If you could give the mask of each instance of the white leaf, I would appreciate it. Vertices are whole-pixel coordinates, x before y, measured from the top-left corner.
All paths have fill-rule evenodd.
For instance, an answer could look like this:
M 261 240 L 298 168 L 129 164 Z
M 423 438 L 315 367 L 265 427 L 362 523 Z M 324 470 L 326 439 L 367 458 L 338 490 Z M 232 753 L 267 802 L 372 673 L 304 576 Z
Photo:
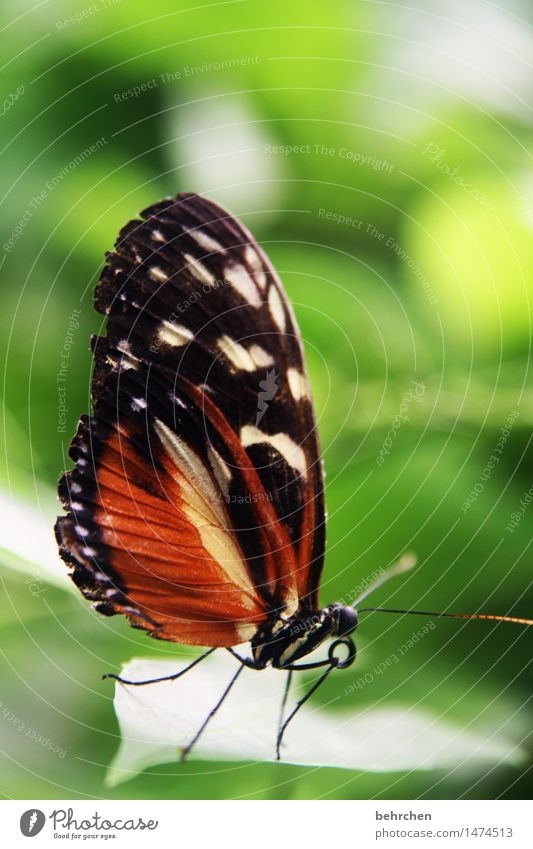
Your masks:
M 2 534 L 0 542 L 0 560 L 3 565 L 28 575 L 38 581 L 45 581 L 66 590 L 75 592 L 75 587 L 68 577 L 68 571 L 60 557 L 54 534 L 54 525 L 56 517 L 61 511 L 59 504 L 52 496 L 45 496 L 37 509 L 23 502 L 6 492 L 0 489 L 0 514 L 2 518 Z
M 355 712 L 342 708 L 340 695 L 335 703 L 338 709 L 325 708 L 316 701 L 307 702 L 287 730 L 281 756 L 285 763 L 376 771 L 420 770 L 470 767 L 481 762 L 521 762 L 522 754 L 514 743 L 496 730 L 490 734 L 471 733 L 414 706 L 398 706 Z M 159 763 L 179 760 L 182 749 L 193 737 L 238 668 L 238 661 L 221 649 L 204 660 L 179 680 L 136 687 L 116 683 L 114 704 L 121 732 L 120 748 L 108 771 L 107 782 L 113 786 L 131 778 L 144 769 Z M 209 724 L 189 757 L 199 759 L 243 761 L 274 761 L 277 726 L 286 673 L 271 669 L 260 671 L 245 669 L 218 713 Z M 131 680 L 143 680 L 175 673 L 192 661 L 133 659 L 124 666 L 120 675 Z M 293 677 L 293 690 L 287 709 L 306 692 L 320 670 L 304 678 L 296 673 Z M 339 694 L 343 693 L 342 676 L 333 671 L 330 681 L 338 674 Z

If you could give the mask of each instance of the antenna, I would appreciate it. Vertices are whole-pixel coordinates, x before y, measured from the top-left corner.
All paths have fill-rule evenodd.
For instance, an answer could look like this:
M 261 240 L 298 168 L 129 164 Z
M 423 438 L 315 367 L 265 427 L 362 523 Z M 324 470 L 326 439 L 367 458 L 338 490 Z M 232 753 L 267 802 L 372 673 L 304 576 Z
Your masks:
M 529 626 L 533 626 L 533 619 L 524 618 L 504 615 L 497 615 L 480 613 L 478 614 L 470 614 L 409 610 L 405 610 L 382 608 L 365 608 L 357 611 L 358 613 L 373 612 L 379 612 L 397 614 L 419 615 L 450 618 L 469 619 L 480 619 L 507 622 Z
M 415 566 L 417 561 L 416 554 L 409 552 L 403 555 L 396 563 L 380 575 L 357 597 L 352 606 L 355 609 L 360 602 L 385 583 L 392 578 L 400 574 L 407 572 Z
M 417 559 L 415 554 L 408 551 L 395 564 L 378 576 L 355 601 L 352 606 L 358 613 L 375 612 L 408 615 L 420 615 L 444 618 L 471 619 L 479 619 L 514 623 L 533 627 L 533 619 L 503 615 L 499 615 L 480 613 L 472 614 L 411 610 L 392 609 L 379 607 L 357 608 L 358 604 L 378 588 L 392 578 L 408 571 L 416 565 Z

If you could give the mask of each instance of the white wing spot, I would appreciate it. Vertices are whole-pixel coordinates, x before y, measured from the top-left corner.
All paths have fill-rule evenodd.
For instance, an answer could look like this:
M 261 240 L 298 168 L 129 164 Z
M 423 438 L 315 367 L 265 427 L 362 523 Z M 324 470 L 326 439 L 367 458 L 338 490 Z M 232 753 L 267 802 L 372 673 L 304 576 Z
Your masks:
M 257 367 L 260 368 L 267 367 L 274 364 L 274 360 L 272 356 L 260 346 L 255 344 L 249 348 L 249 353 Z
M 230 361 L 236 369 L 243 371 L 252 372 L 259 368 L 273 364 L 273 360 L 269 353 L 256 344 L 247 349 L 239 343 L 233 340 L 229 336 L 225 335 L 218 340 L 217 345 L 222 352 Z
M 287 371 L 287 379 L 290 391 L 295 401 L 299 401 L 303 398 L 309 398 L 309 391 L 307 379 L 303 374 L 296 369 L 290 367 Z
M 148 271 L 148 275 L 152 278 L 151 279 L 159 283 L 167 282 L 168 276 L 160 267 L 156 266 L 151 266 Z
M 93 570 L 92 575 L 98 582 L 103 583 L 109 583 L 109 577 L 100 571 L 94 571 Z M 105 590 L 106 594 L 110 591 L 109 590 Z M 112 591 L 116 593 L 116 590 Z
M 263 269 L 263 265 L 260 258 L 255 250 L 251 246 L 247 246 L 245 252 L 245 259 L 251 267 L 253 271 L 255 280 L 262 289 L 265 288 L 267 281 L 267 277 Z
M 171 346 L 176 347 L 182 346 L 186 344 L 195 337 L 194 335 L 189 329 L 184 326 L 164 320 L 158 330 L 158 337 L 160 342 L 165 343 Z
M 139 369 L 139 359 L 133 355 L 130 344 L 127 340 L 120 340 L 117 345 L 117 350 L 121 352 L 122 356 L 119 362 L 120 365 L 123 370 L 132 369 Z
M 164 236 L 163 235 L 159 230 L 156 229 L 152 231 L 152 236 L 153 240 L 159 242 L 163 243 L 166 241 Z
M 185 253 L 184 258 L 188 264 L 188 269 L 197 280 L 208 285 L 213 286 L 216 282 L 214 277 L 201 262 L 194 258 L 192 255 Z
M 184 409 L 188 409 L 187 404 L 179 397 L 172 393 L 171 393 L 170 397 L 173 404 L 180 407 Z
M 256 307 L 261 305 L 262 301 L 259 291 L 252 278 L 243 264 L 238 263 L 230 266 L 226 269 L 224 274 L 225 278 L 230 284 L 247 302 Z
M 218 340 L 217 345 L 224 355 L 238 370 L 242 370 L 250 372 L 255 371 L 256 365 L 246 348 L 226 335 L 224 335 Z
M 196 230 L 189 230 L 185 232 L 201 247 L 210 252 L 219 252 L 225 255 L 226 251 L 219 242 L 214 239 L 206 233 L 198 229 Z
M 271 285 L 269 290 L 268 299 L 269 307 L 271 315 L 275 323 L 281 332 L 285 332 L 286 322 L 285 311 L 279 294 L 275 285 Z
M 138 397 L 140 398 L 133 398 L 131 404 L 131 409 L 137 412 L 147 407 L 147 403 L 144 398 Z
M 286 434 L 282 432 L 275 434 L 268 434 L 253 425 L 247 425 L 241 428 L 240 436 L 242 444 L 245 448 L 255 444 L 265 444 L 269 445 L 279 452 L 290 466 L 296 470 L 306 479 L 307 477 L 307 467 L 305 454 L 302 448 L 298 445 Z

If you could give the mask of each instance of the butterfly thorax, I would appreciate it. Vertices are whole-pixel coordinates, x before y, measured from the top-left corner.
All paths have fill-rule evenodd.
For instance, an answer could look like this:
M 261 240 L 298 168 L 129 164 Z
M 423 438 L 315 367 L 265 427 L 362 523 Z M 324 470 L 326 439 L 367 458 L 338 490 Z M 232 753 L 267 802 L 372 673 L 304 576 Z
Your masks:
M 346 636 L 354 630 L 357 625 L 357 613 L 352 609 L 336 603 L 325 608 L 313 611 L 300 609 L 289 619 L 283 619 L 278 616 L 263 625 L 252 640 L 252 654 L 258 668 L 263 668 L 270 664 L 276 668 L 284 668 L 306 656 L 320 646 L 326 639 L 333 637 Z

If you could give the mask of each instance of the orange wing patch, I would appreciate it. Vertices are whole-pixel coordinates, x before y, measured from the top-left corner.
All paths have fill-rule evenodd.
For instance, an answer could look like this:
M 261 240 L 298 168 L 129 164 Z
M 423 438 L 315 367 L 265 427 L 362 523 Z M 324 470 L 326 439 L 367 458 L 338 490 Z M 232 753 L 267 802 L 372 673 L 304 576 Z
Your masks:
M 136 450 L 133 442 L 122 428 L 110 438 L 99 459 L 96 475 L 98 497 L 93 519 L 99 529 L 101 540 L 108 547 L 110 565 L 120 580 L 128 601 L 127 605 L 116 604 L 116 612 L 124 613 L 132 622 L 162 639 L 195 645 L 223 646 L 234 645 L 250 640 L 267 616 L 267 605 L 255 589 L 227 514 L 220 490 L 212 475 L 195 453 L 164 424 L 156 421 L 157 444 L 152 446 L 159 465 L 150 466 Z

